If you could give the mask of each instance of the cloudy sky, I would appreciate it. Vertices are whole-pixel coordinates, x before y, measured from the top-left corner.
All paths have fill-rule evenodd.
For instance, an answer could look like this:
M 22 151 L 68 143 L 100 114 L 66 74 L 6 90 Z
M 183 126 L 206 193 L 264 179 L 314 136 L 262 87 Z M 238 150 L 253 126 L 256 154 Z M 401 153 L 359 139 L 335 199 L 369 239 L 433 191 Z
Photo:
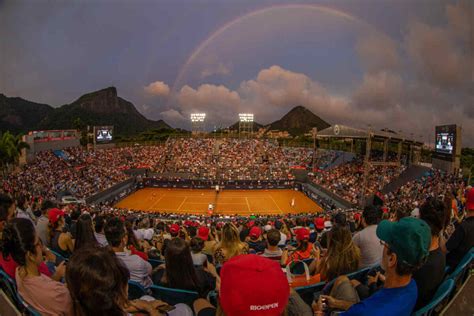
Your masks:
M 72 102 L 82 94 L 110 86 L 116 86 L 120 96 L 134 103 L 143 114 L 152 119 L 163 119 L 173 126 L 190 128 L 189 113 L 204 112 L 208 114 L 208 128 L 234 123 L 239 112 L 253 112 L 257 122 L 265 124 L 277 119 L 294 106 L 302 104 L 332 124 L 345 124 L 357 127 L 387 128 L 413 135 L 420 140 L 432 142 L 435 124 L 462 124 L 464 145 L 474 146 L 474 30 L 474 6 L 472 1 L 400 0 L 302 1 L 208 0 L 124 1 L 101 0 L 63 1 L 0 1 L 0 93 L 58 106 Z

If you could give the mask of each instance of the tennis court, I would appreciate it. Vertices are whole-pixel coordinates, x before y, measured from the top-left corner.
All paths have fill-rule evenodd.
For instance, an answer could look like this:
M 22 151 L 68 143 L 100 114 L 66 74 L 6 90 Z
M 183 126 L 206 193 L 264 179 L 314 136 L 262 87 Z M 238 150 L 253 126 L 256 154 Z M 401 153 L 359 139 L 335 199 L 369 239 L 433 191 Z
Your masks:
M 299 191 L 289 190 L 224 190 L 217 194 L 214 190 L 165 189 L 151 188 L 146 188 L 135 192 L 116 204 L 116 207 L 153 212 L 187 213 L 194 214 L 208 214 L 209 203 L 214 205 L 214 214 L 221 214 L 225 215 L 236 214 L 242 215 L 259 214 L 265 214 L 310 213 L 320 212 L 322 208 Z

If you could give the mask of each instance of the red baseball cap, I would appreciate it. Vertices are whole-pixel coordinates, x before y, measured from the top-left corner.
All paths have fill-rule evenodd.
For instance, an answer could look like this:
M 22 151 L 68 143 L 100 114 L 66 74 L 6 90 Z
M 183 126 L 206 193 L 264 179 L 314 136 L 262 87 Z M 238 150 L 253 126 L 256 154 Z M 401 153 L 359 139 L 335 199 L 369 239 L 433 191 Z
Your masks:
M 205 226 L 200 226 L 197 233 L 197 237 L 203 239 L 201 240 L 207 241 L 209 236 L 209 232 L 210 232 L 209 228 Z
M 176 224 L 172 224 L 171 226 L 170 224 L 170 233 L 174 234 L 178 234 L 180 230 L 180 226 Z
M 65 215 L 65 212 L 57 208 L 53 208 L 48 211 L 48 217 L 51 224 L 55 224 L 59 219 L 61 217 Z
M 324 229 L 324 223 L 325 219 L 321 217 L 319 217 L 315 219 L 314 224 L 315 222 L 315 227 L 320 230 Z
M 283 312 L 288 302 L 290 290 L 286 275 L 283 272 L 278 262 L 256 255 L 240 255 L 230 259 L 222 266 L 221 273 L 220 303 L 225 315 L 230 316 L 280 316 Z
M 474 188 L 472 188 L 467 192 L 466 197 L 466 209 L 469 210 L 474 210 Z
M 300 241 L 305 239 L 309 239 L 309 237 L 310 233 L 308 229 L 304 228 L 300 228 L 295 231 L 296 237 L 297 240 Z
M 250 229 L 249 236 L 253 238 L 259 238 L 261 234 L 261 230 L 260 227 L 256 226 L 255 226 Z

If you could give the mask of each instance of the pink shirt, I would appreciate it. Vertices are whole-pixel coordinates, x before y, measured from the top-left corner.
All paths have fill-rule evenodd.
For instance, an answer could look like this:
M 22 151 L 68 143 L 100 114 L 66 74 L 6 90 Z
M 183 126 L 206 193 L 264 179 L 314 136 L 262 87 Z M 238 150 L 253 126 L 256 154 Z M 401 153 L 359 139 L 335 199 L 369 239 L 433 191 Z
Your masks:
M 50 278 L 42 274 L 38 276 L 22 278 L 18 275 L 18 268 L 16 271 L 16 277 L 17 289 L 23 300 L 29 304 L 38 311 L 42 315 L 73 315 L 73 310 L 72 301 L 68 290 L 65 285 Z

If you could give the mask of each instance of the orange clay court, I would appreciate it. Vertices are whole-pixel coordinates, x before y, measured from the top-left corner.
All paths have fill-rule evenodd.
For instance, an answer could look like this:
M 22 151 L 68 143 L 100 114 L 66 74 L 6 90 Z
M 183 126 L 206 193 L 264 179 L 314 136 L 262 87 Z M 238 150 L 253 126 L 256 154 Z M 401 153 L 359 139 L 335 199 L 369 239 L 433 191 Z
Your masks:
M 242 215 L 259 214 L 263 215 L 267 214 L 308 213 L 313 213 L 320 212 L 322 208 L 299 191 L 278 189 L 272 190 L 223 190 L 217 195 L 215 190 L 187 189 L 176 189 L 144 188 L 130 195 L 115 205 L 116 207 L 153 212 L 185 213 L 194 214 L 201 214 L 208 215 L 208 204 L 214 204 L 214 215 L 226 215 L 237 214 Z M 294 206 L 291 205 L 294 198 Z

